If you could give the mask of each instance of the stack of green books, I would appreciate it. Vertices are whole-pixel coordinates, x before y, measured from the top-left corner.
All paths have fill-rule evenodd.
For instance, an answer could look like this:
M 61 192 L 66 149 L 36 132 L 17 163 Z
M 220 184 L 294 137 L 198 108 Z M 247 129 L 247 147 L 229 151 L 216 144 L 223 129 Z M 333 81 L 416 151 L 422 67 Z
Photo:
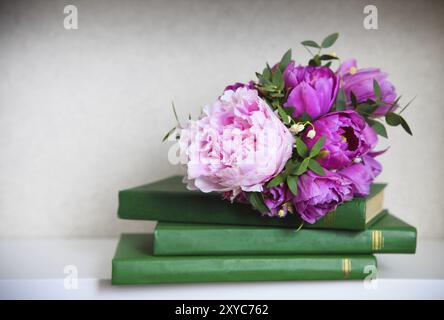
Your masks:
M 202 282 L 296 280 L 319 280 L 364 279 L 376 270 L 376 260 L 373 253 L 414 253 L 416 248 L 416 229 L 383 209 L 384 184 L 374 184 L 370 195 L 366 198 L 357 198 L 338 207 L 336 211 L 329 214 L 313 225 L 305 224 L 299 229 L 302 222 L 295 214 L 281 219 L 262 216 L 248 205 L 223 201 L 219 195 L 187 190 L 178 175 L 161 181 L 119 192 L 118 216 L 123 219 L 148 220 L 158 221 L 154 234 L 122 234 L 112 264 L 112 284 L 133 284 Z

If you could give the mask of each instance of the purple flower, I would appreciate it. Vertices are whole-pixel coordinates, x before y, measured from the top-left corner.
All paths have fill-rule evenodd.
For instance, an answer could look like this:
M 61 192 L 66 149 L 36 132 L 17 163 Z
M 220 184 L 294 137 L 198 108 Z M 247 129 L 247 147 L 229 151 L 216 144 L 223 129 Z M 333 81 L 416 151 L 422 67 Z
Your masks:
M 362 162 L 354 164 L 342 170 L 338 171 L 338 174 L 346 178 L 352 182 L 352 187 L 354 196 L 359 196 L 364 197 L 370 194 L 370 187 L 374 180 L 382 171 L 382 167 L 380 163 L 371 156 L 366 155 L 362 157 Z
M 381 95 L 381 99 L 385 104 L 380 105 L 373 115 L 375 117 L 383 116 L 389 110 L 396 99 L 397 93 L 396 95 L 395 87 L 387 79 L 388 75 L 377 68 L 369 68 L 357 69 L 357 63 L 355 59 L 348 59 L 342 64 L 337 72 L 341 77 L 341 87 L 343 87 L 348 103 L 351 107 L 351 92 L 353 92 L 357 99 L 358 103 L 364 102 L 369 99 L 376 100 L 374 92 L 373 81 L 376 80 L 380 87 Z
M 229 85 L 223 90 L 225 91 L 229 90 L 236 91 L 236 89 L 241 88 L 255 89 L 255 85 L 253 81 L 249 81 L 247 84 L 243 83 L 237 82 L 231 85 Z
M 264 191 L 262 193 L 264 200 L 265 205 L 271 210 L 266 214 L 271 217 L 277 217 L 275 216 L 283 217 L 287 215 L 288 211 L 288 206 L 283 204 L 290 201 L 292 197 L 291 193 L 288 189 L 285 184 L 281 184 L 271 188 L 264 188 Z M 283 210 L 279 213 L 280 208 Z
M 293 203 L 296 210 L 301 216 L 303 220 L 311 224 L 312 224 L 330 212 L 334 211 L 337 207 L 337 206 L 345 201 L 351 200 L 353 196 L 352 185 L 350 181 L 335 173 L 327 171 L 325 176 L 319 176 L 309 171 L 299 177 L 298 188 L 298 195 L 293 198 Z
M 312 140 L 305 134 L 302 138 L 310 149 L 320 137 L 325 136 L 326 140 L 323 148 L 321 151 L 321 157 L 317 160 L 323 167 L 330 170 L 343 168 L 351 165 L 356 157 L 361 157 L 371 150 L 377 144 L 377 136 L 375 132 L 358 113 L 352 110 L 334 112 L 320 118 L 313 123 L 316 135 Z
M 288 98 L 284 106 L 296 108 L 292 116 L 297 117 L 301 116 L 304 112 L 309 114 L 313 119 L 317 118 L 329 112 L 336 98 L 339 87 L 338 77 L 327 67 L 299 66 L 295 66 L 295 62 L 291 61 L 284 71 L 284 78 L 287 89 L 291 90 Z

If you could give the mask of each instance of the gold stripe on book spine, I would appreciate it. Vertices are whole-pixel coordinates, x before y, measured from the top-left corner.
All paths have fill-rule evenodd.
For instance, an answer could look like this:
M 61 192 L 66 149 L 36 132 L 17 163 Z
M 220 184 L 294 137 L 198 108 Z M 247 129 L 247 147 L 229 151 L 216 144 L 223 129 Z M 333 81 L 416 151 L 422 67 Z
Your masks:
M 372 250 L 375 251 L 380 251 L 384 246 L 384 238 L 381 230 L 373 230 L 372 233 Z
M 351 264 L 351 259 L 345 258 L 343 259 L 342 260 L 342 269 L 344 276 L 344 278 L 348 278 L 350 276 L 351 272 L 352 265 Z

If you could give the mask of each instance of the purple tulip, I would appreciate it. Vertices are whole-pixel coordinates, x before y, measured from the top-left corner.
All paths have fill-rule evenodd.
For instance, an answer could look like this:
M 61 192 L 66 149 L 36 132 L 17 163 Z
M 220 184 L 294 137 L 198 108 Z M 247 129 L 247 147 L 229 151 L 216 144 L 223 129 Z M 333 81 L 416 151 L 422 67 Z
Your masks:
M 295 66 L 295 62 L 291 61 L 284 71 L 284 79 L 287 90 L 291 90 L 287 100 L 284 106 L 296 108 L 292 116 L 299 117 L 305 112 L 315 119 L 329 112 L 337 96 L 339 85 L 338 77 L 327 67 L 299 66 Z
M 352 110 L 334 112 L 320 118 L 313 123 L 314 129 L 316 136 L 312 139 L 308 137 L 304 134 L 303 139 L 307 146 L 311 149 L 318 139 L 325 135 L 326 140 L 319 156 L 318 161 L 323 167 L 330 170 L 343 168 L 352 164 L 354 159 L 362 156 L 369 152 L 377 144 L 377 136 L 375 132 L 358 113 Z
M 351 107 L 351 92 L 353 92 L 357 99 L 358 103 L 366 102 L 369 99 L 376 101 L 376 97 L 374 91 L 373 81 L 376 80 L 380 87 L 381 99 L 384 103 L 378 107 L 378 108 L 373 114 L 374 117 L 379 117 L 385 115 L 395 101 L 397 96 L 395 88 L 387 79 L 388 75 L 377 68 L 371 68 L 357 69 L 357 63 L 355 59 L 348 59 L 342 64 L 337 72 L 341 79 L 342 87 L 344 90 L 349 106 Z
M 352 182 L 353 195 L 363 197 L 368 196 L 370 192 L 370 187 L 374 180 L 382 171 L 382 167 L 380 163 L 371 156 L 366 155 L 362 157 L 362 161 L 360 163 L 356 163 L 342 170 L 338 171 L 338 174 L 346 178 Z
M 327 171 L 325 176 L 319 176 L 309 171 L 299 177 L 298 188 L 298 195 L 293 198 L 293 203 L 296 210 L 301 216 L 303 220 L 311 224 L 312 224 L 330 212 L 334 211 L 339 204 L 352 199 L 353 195 L 352 190 L 352 185 L 350 181 L 335 173 Z

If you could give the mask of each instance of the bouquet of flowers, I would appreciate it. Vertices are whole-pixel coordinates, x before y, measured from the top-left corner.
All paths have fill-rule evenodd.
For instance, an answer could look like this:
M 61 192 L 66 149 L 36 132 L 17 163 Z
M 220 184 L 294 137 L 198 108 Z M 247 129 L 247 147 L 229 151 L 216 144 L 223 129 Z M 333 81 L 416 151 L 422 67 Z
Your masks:
M 178 140 L 181 158 L 186 167 L 185 181 L 189 189 L 198 189 L 204 192 L 220 192 L 223 197 L 232 201 L 249 203 L 265 216 L 283 218 L 289 214 L 297 214 L 306 222 L 313 223 L 335 209 L 339 205 L 356 197 L 364 197 L 369 194 L 372 182 L 380 174 L 382 167 L 375 158 L 385 151 L 375 151 L 378 135 L 387 138 L 387 133 L 383 121 L 389 126 L 400 126 L 411 135 L 409 125 L 400 114 L 410 103 L 401 109 L 394 85 L 387 80 L 387 74 L 376 68 L 359 68 L 355 59 L 341 61 L 335 53 L 324 54 L 321 50 L 332 47 L 339 35 L 335 32 L 319 43 L 309 40 L 301 43 L 312 56 L 307 65 L 302 65 L 291 59 L 291 49 L 285 53 L 280 61 L 272 66 L 267 64 L 261 73 L 256 73 L 257 81 L 228 85 L 215 102 L 204 107 L 198 120 L 190 120 L 185 124 L 179 124 L 169 132 L 165 138 L 174 132 Z M 332 64 L 337 62 L 339 67 L 333 69 Z

